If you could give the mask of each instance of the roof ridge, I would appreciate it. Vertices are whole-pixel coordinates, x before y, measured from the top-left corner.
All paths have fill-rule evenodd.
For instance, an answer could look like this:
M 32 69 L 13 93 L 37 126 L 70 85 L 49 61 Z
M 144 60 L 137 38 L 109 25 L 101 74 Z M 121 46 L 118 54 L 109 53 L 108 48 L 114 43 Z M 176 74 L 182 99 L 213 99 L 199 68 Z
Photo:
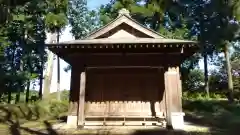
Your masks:
M 147 26 L 144 25 L 139 22 L 131 17 L 127 16 L 126 17 L 136 23 L 142 27 L 144 27 L 144 28 L 149 30 L 154 33 L 159 35 L 160 36 L 164 38 L 168 38 L 167 37 L 152 29 L 147 27 Z
M 101 27 L 100 28 L 95 30 L 96 31 L 93 31 L 83 38 L 84 39 L 89 39 L 89 37 L 90 37 L 96 33 L 102 30 L 110 25 L 122 17 L 125 17 L 134 23 L 135 23 L 141 27 L 159 36 L 159 37 L 166 38 L 167 38 L 167 37 L 152 29 L 147 27 L 148 26 L 146 26 L 142 24 L 136 20 L 132 18 L 132 17 L 125 14 L 120 14 L 120 15 L 105 25 Z M 123 21 L 122 23 L 124 23 Z
M 105 25 L 104 25 L 97 29 L 91 32 L 86 36 L 82 39 L 88 39 L 89 36 L 93 35 L 93 34 L 98 32 L 99 31 L 103 29 L 109 25 L 114 22 L 122 16 L 123 15 L 119 16 L 111 21 Z

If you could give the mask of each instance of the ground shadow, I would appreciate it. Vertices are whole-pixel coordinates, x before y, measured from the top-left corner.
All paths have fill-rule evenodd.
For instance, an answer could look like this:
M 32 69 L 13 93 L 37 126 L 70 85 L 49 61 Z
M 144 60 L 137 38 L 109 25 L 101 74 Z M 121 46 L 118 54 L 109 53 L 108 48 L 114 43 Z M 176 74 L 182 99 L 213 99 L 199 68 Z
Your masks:
M 210 128 L 210 133 L 198 132 L 188 132 L 172 130 L 163 129 L 159 127 L 155 129 L 149 130 L 137 130 L 134 132 L 126 135 L 210 135 L 208 134 L 215 135 L 235 135 L 239 134 L 240 130 L 240 104 L 230 104 L 225 101 L 200 101 L 202 102 L 196 101 L 191 101 L 184 104 L 184 109 L 186 113 L 185 120 L 186 122 L 190 122 L 196 125 L 206 126 Z M 22 127 L 19 121 L 12 118 L 16 114 L 7 108 L 5 107 L 0 107 L 0 112 L 6 114 L 0 116 L 1 123 L 6 123 L 4 124 L 8 126 L 10 135 L 23 135 L 23 133 L 33 134 L 38 135 L 71 135 L 72 133 L 59 133 L 52 126 L 48 121 L 43 121 L 44 127 L 40 129 L 34 128 Z M 95 133 L 99 135 L 102 134 L 120 135 L 114 133 L 107 132 L 103 133 Z M 84 134 L 86 133 L 79 133 L 79 135 L 86 135 L 90 133 Z M 63 120 L 66 120 L 66 117 L 62 117 Z M 77 135 L 76 131 L 73 135 Z M 1 130 L 0 133 L 1 135 Z
M 20 131 L 19 130 L 19 124 L 17 121 L 16 123 L 12 123 L 9 128 L 11 134 L 14 135 L 21 135 Z
M 160 129 L 153 129 L 149 130 L 138 130 L 136 131 L 132 134 L 130 135 L 190 135 L 186 132 L 181 130 L 174 130 Z
M 67 121 L 67 116 L 62 116 L 57 119 L 64 123 L 68 122 Z
M 22 123 L 20 124 L 18 117 L 19 118 L 18 114 L 12 110 L 8 107 L 6 107 L 0 106 L 0 114 L 1 112 L 0 118 L 0 122 L 8 127 L 9 127 L 8 132 L 8 133 L 4 131 L 4 133 L 0 129 L 0 134 L 4 134 L 18 135 L 22 135 L 28 133 L 26 134 L 44 135 L 58 135 L 57 131 L 53 129 L 52 125 L 47 121 L 44 121 L 45 128 L 40 131 L 37 126 L 35 129 L 33 129 L 26 127 L 21 127 L 21 125 Z M 20 109 L 20 112 L 23 113 L 22 116 L 25 117 L 26 120 L 30 119 L 30 116 L 34 113 L 30 112 L 31 115 L 25 114 L 23 110 Z M 29 112 L 31 109 L 28 108 Z M 40 114 L 38 113 L 36 113 L 36 115 Z M 35 117 L 39 118 L 39 116 L 37 116 Z M 8 129 L 3 129 L 6 130 Z
M 235 135 L 239 134 L 240 130 L 240 105 L 237 103 L 231 103 L 227 101 L 211 100 L 204 100 L 200 101 L 185 101 L 183 106 L 186 114 L 185 115 L 185 122 L 189 122 L 195 124 L 193 125 L 197 125 L 209 127 L 210 133 L 215 135 L 226 135 L 224 134 L 231 135 Z
M 59 134 L 55 131 L 50 123 L 46 121 L 44 121 L 44 123 L 46 127 L 46 129 L 50 135 L 57 135 Z

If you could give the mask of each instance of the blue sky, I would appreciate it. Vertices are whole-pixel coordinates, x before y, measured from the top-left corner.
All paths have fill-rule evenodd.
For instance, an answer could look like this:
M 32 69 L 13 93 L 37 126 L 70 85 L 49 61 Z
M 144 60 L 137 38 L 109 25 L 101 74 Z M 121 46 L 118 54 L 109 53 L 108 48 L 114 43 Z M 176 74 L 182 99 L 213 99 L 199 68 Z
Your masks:
M 61 69 L 60 74 L 61 78 L 60 83 L 60 90 L 65 90 L 65 89 L 69 90 L 70 88 L 70 81 L 71 71 L 67 72 L 64 71 L 64 69 L 68 64 L 62 60 L 60 62 Z M 89 9 L 93 10 L 98 9 L 102 4 L 106 4 L 111 1 L 109 0 L 88 0 L 88 5 Z M 51 85 L 51 89 L 50 87 L 51 92 L 55 92 L 57 89 L 56 85 L 57 83 L 57 62 L 58 61 L 54 60 L 53 71 L 53 75 Z M 60 38 L 60 42 L 65 41 L 75 40 L 74 39 L 70 33 L 70 29 L 71 28 L 67 27 L 66 28 L 63 32 Z M 199 64 L 201 69 L 203 68 L 203 63 L 202 60 Z M 34 89 L 38 89 L 37 87 Z M 48 42 L 48 38 L 47 41 L 45 42 Z
M 100 5 L 105 4 L 111 1 L 109 0 L 86 0 L 88 1 L 88 5 L 89 9 L 94 10 L 92 9 L 96 9 L 100 7 Z

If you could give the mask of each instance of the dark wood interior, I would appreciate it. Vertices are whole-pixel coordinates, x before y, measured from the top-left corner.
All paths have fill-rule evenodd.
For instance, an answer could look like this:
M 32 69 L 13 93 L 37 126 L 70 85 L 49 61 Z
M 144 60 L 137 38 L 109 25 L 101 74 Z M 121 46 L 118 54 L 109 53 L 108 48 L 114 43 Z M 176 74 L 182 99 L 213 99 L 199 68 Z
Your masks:
M 149 101 L 153 100 L 154 101 L 158 101 L 162 99 L 162 93 L 164 89 L 164 84 L 163 80 L 160 75 L 160 69 L 154 68 L 105 68 L 99 69 L 95 68 L 91 68 L 86 71 L 87 75 L 86 88 L 86 101 L 96 102 L 115 101 Z
M 133 111 L 137 110 L 134 115 L 138 116 L 147 115 L 143 112 L 147 112 L 154 117 L 157 114 L 162 115 L 163 112 L 165 112 L 165 101 L 163 100 L 164 94 L 164 80 L 163 75 L 160 69 L 152 68 L 153 69 L 148 68 L 144 69 L 145 68 L 123 68 L 99 69 L 93 68 L 95 69 L 87 69 L 86 94 L 86 102 L 88 103 L 86 109 L 86 115 L 90 115 L 99 113 L 101 115 L 108 115 L 106 114 L 111 113 L 110 115 L 114 116 L 120 115 L 121 111 L 123 111 L 125 115 L 131 115 L 128 113 L 133 113 Z M 97 106 L 97 104 L 103 106 L 97 109 L 92 106 Z M 101 112 L 104 110 L 110 110 L 103 113 Z M 89 108 L 95 108 L 93 109 L 87 109 Z
M 147 35 L 147 34 L 141 32 L 133 28 L 127 24 L 125 23 L 123 23 L 121 24 L 115 28 L 102 35 L 99 37 L 97 38 L 106 38 L 114 34 L 120 30 L 122 30 L 122 29 L 128 32 L 129 33 L 130 33 L 137 37 L 142 38 L 152 38 L 152 37 Z

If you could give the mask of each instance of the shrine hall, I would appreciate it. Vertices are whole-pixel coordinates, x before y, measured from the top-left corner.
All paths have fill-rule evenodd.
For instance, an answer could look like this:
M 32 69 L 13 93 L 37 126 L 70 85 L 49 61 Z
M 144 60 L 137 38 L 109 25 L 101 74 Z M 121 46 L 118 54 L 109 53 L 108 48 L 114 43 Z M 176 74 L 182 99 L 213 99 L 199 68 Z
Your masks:
M 182 89 L 181 78 L 179 68 L 185 59 L 193 55 L 199 49 L 198 44 L 194 41 L 171 39 L 165 37 L 134 20 L 126 9 L 121 9 L 117 18 L 106 25 L 88 35 L 85 39 L 56 43 L 48 44 L 48 48 L 58 56 L 71 65 L 71 76 L 70 93 L 69 110 L 67 118 L 67 124 L 76 127 L 82 127 L 94 125 L 103 126 L 113 125 L 124 126 L 128 126 L 132 125 L 143 126 L 153 125 L 158 126 L 170 126 L 176 129 L 181 129 L 184 125 L 184 113 L 182 110 Z

